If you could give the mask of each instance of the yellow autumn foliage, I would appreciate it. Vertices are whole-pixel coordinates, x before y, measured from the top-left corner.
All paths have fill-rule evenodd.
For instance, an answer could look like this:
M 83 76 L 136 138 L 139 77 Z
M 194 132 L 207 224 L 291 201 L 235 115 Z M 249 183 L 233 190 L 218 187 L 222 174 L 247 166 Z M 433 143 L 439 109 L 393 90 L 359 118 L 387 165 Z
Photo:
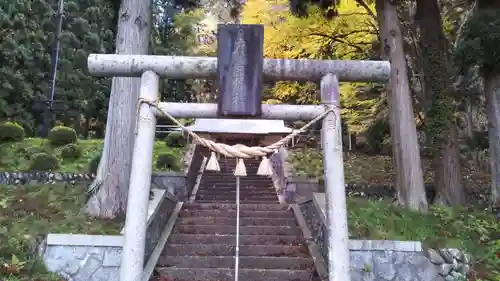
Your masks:
M 370 58 L 373 44 L 377 39 L 377 28 L 374 3 L 369 6 L 369 11 L 359 5 L 353 0 L 341 0 L 336 8 L 338 15 L 331 19 L 324 18 L 322 11 L 317 7 L 311 7 L 306 17 L 296 17 L 289 12 L 289 0 L 248 0 L 244 8 L 241 19 L 242 23 L 253 24 L 261 24 L 265 25 L 264 46 L 264 56 L 271 58 L 316 59 L 342 59 L 349 60 Z M 359 83 L 341 83 L 341 89 L 343 116 L 352 131 L 361 131 L 369 125 L 366 120 L 371 121 L 375 111 L 373 107 L 379 103 L 377 98 L 361 100 L 356 97 L 356 88 L 365 84 Z M 318 103 L 318 88 L 315 83 L 279 82 L 273 85 L 269 99 L 279 100 L 286 103 Z

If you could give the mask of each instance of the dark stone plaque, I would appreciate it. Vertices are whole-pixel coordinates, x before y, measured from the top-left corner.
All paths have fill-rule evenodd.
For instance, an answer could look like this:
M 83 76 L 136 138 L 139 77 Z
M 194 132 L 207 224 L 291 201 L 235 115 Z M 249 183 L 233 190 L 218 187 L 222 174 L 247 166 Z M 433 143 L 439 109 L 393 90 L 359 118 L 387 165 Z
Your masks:
M 220 24 L 218 27 L 218 48 L 217 52 L 218 60 L 218 82 L 219 86 L 218 107 L 218 112 L 219 116 L 231 117 L 242 117 L 246 116 L 257 117 L 261 115 L 262 92 L 263 43 L 264 37 L 264 29 L 263 25 L 256 25 Z

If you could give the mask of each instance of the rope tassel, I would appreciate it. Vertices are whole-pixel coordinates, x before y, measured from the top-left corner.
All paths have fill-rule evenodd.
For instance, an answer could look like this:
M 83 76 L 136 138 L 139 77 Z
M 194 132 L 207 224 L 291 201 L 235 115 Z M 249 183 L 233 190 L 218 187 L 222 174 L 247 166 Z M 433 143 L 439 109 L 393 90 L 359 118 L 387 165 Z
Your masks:
M 243 158 L 242 160 L 240 157 L 238 160 L 237 158 L 237 164 L 234 173 L 235 176 L 247 176 L 247 173 Z
M 269 177 L 273 175 L 273 171 L 271 161 L 265 156 L 263 156 L 257 172 L 257 175 L 265 176 L 269 176 Z
M 220 171 L 220 167 L 216 156 L 215 152 L 211 152 L 211 154 L 205 169 L 209 171 L 215 171 L 219 172 Z

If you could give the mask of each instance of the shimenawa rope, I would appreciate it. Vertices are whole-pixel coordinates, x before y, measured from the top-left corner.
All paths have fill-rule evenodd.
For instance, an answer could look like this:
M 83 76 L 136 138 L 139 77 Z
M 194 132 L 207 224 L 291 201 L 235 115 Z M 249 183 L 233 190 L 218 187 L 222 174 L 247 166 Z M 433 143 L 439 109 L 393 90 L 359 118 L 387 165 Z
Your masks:
M 293 132 L 275 143 L 264 147 L 255 146 L 249 147 L 241 144 L 229 145 L 215 142 L 211 140 L 203 138 L 190 130 L 167 112 L 159 108 L 156 101 L 152 101 L 139 97 L 136 109 L 137 111 L 137 123 L 139 120 L 139 109 L 142 104 L 147 104 L 151 107 L 153 107 L 179 127 L 185 132 L 198 144 L 206 147 L 211 150 L 211 154 L 206 166 L 206 170 L 213 171 L 220 171 L 220 167 L 217 159 L 216 152 L 227 157 L 233 157 L 237 158 L 237 165 L 234 172 L 234 176 L 246 176 L 247 174 L 243 159 L 248 159 L 258 157 L 263 157 L 257 172 L 258 175 L 269 176 L 273 175 L 272 165 L 267 156 L 275 152 L 284 145 L 298 135 L 306 131 L 311 126 L 325 117 L 328 113 L 333 112 L 337 105 L 325 105 L 328 109 L 299 129 L 291 131 Z

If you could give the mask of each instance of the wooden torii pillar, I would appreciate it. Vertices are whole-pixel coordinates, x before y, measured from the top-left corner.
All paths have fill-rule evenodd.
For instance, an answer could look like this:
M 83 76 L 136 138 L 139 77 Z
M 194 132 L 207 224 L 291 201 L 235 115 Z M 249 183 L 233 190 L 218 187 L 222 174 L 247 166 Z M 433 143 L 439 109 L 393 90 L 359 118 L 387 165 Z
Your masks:
M 118 76 L 141 77 L 140 99 L 136 139 L 134 147 L 130 185 L 124 234 L 125 238 L 122 255 L 120 281 L 142 281 L 148 201 L 152 169 L 152 160 L 156 120 L 164 111 L 176 118 L 217 118 L 221 116 L 286 120 L 311 120 L 326 113 L 323 123 L 321 135 L 324 162 L 324 175 L 325 179 L 329 281 L 349 281 L 349 258 L 346 201 L 344 179 L 340 109 L 340 99 L 338 79 L 349 81 L 372 82 L 387 82 L 390 72 L 390 63 L 385 61 L 359 61 L 268 59 L 262 59 L 262 45 L 247 43 L 263 36 L 263 26 L 226 25 L 219 28 L 219 58 L 201 57 L 94 54 L 88 56 L 88 70 L 94 76 Z M 187 78 L 212 78 L 218 75 L 222 91 L 217 104 L 181 103 L 157 103 L 160 77 L 176 79 Z M 319 81 L 321 85 L 321 105 L 281 105 L 261 104 L 261 79 L 264 78 L 276 80 Z

